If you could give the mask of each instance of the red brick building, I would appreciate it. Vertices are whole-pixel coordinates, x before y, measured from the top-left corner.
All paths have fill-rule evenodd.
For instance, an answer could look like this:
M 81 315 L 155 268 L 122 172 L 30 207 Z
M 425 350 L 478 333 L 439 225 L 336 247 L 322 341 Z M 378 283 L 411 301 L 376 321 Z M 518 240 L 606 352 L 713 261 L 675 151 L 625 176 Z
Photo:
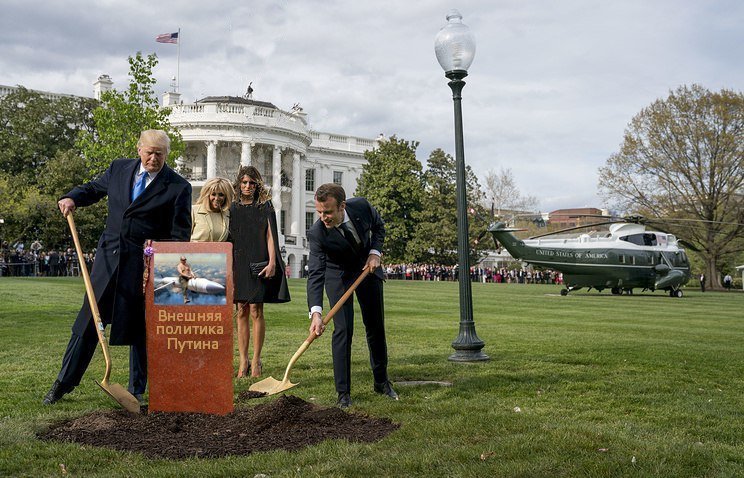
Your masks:
M 600 219 L 592 216 L 607 216 L 609 219 L 609 214 L 607 210 L 595 208 L 572 208 L 568 209 L 561 209 L 550 212 L 548 221 L 550 225 L 557 226 L 561 228 L 567 228 L 587 224 L 595 223 L 600 221 Z

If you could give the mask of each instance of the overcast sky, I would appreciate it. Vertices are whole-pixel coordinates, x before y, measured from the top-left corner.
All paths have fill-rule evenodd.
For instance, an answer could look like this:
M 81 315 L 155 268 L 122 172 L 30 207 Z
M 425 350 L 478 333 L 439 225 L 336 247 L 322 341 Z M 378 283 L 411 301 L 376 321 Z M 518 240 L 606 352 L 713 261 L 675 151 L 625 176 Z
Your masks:
M 457 8 L 476 37 L 477 50 L 463 93 L 465 160 L 482 179 L 487 170 L 510 167 L 523 194 L 535 195 L 543 212 L 566 207 L 603 206 L 597 194 L 598 168 L 619 148 L 626 125 L 641 109 L 682 85 L 700 84 L 711 90 L 744 90 L 744 2 L 737 0 L 482 0 L 460 1 L 273 0 L 87 1 L 0 0 L 0 84 L 92 96 L 92 84 L 101 73 L 110 74 L 118 89 L 126 88 L 129 56 L 139 51 L 159 55 L 157 95 L 166 91 L 176 71 L 178 46 L 154 42 L 157 34 L 181 31 L 180 90 L 185 103 L 210 95 L 242 95 L 252 80 L 255 99 L 271 102 L 288 111 L 295 102 L 304 107 L 313 130 L 375 138 L 381 133 L 420 142 L 417 155 L 424 165 L 431 151 L 439 147 L 454 156 L 453 111 L 451 93 L 433 51 L 434 38 L 450 9 Z

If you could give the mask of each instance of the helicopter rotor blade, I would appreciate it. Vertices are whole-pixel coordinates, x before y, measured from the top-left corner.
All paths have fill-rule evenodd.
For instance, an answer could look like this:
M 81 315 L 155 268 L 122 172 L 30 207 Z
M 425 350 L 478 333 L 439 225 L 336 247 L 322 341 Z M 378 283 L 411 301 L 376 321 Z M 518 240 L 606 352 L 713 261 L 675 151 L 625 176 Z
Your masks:
M 718 224 L 723 225 L 744 226 L 744 224 L 736 222 L 718 221 L 713 220 L 697 219 L 675 218 L 657 218 L 655 219 L 650 219 L 647 221 L 663 221 L 673 223 L 679 222 L 688 223 L 699 223 Z

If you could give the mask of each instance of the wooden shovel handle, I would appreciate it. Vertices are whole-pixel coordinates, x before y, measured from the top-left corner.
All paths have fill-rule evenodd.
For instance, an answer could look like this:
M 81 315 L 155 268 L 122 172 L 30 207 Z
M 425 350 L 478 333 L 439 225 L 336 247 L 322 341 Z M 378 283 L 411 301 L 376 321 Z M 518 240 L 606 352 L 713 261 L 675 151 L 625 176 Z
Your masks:
M 68 212 L 66 216 L 70 229 L 78 258 L 80 270 L 84 280 L 87 295 L 94 322 L 94 325 L 98 335 L 98 339 L 101 346 L 106 364 L 106 370 L 102 382 L 107 384 L 110 376 L 111 368 L 111 362 L 107 345 L 103 333 L 103 327 L 93 287 L 91 281 L 84 258 L 72 212 Z
M 370 271 L 369 267 L 365 266 L 358 278 L 355 281 L 346 291 L 334 306 L 323 319 L 323 325 L 327 325 L 335 315 L 342 307 L 362 281 L 369 275 Z M 308 344 L 315 340 L 318 337 L 315 333 L 311 332 L 306 340 Z

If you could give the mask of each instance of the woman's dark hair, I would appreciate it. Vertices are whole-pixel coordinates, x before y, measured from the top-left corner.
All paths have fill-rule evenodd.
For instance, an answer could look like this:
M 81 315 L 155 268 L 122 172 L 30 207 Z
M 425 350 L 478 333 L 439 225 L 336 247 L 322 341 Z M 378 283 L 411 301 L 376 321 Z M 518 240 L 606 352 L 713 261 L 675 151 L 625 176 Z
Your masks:
M 242 197 L 240 186 L 241 181 L 244 176 L 247 176 L 258 183 L 254 191 L 253 201 L 259 204 L 262 204 L 266 202 L 270 199 L 270 191 L 265 185 L 262 177 L 258 169 L 253 166 L 241 166 L 239 170 L 235 181 L 233 185 L 235 192 L 235 198 L 236 202 L 240 202 Z

